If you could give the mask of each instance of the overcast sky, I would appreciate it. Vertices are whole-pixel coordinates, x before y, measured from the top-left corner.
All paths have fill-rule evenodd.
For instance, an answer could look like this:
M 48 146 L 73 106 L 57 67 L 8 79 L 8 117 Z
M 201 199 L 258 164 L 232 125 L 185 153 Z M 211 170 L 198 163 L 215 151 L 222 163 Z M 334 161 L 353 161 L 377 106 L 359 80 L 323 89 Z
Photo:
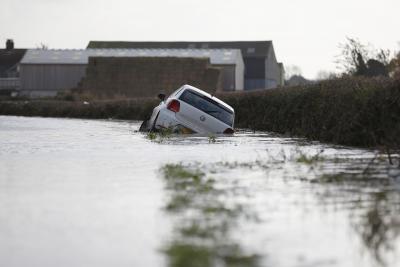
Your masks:
M 287 0 L 272 1 L 262 0 L 91 0 L 0 0 L 0 41 L 3 47 L 7 38 L 14 39 L 16 47 L 27 48 L 35 48 L 41 43 L 47 44 L 50 48 L 85 48 L 89 40 L 164 41 L 183 41 L 256 40 L 272 40 L 278 60 L 287 65 L 296 65 L 300 67 L 304 76 L 313 79 L 320 70 L 335 71 L 335 56 L 341 52 L 337 45 L 345 41 L 346 36 L 359 38 L 362 42 L 371 43 L 376 47 L 394 50 L 399 50 L 400 32 L 400 0 Z

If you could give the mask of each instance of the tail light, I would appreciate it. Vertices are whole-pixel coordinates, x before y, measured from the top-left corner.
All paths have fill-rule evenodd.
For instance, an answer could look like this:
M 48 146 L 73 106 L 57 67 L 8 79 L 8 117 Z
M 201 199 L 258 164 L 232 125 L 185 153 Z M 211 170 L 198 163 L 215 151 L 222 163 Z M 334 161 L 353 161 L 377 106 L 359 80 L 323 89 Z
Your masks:
M 227 128 L 223 133 L 224 134 L 233 134 L 234 132 L 235 131 L 231 128 Z
M 179 112 L 180 108 L 180 103 L 179 101 L 174 99 L 173 101 L 172 99 L 172 101 L 168 103 L 167 108 L 168 109 L 176 113 L 177 112 Z

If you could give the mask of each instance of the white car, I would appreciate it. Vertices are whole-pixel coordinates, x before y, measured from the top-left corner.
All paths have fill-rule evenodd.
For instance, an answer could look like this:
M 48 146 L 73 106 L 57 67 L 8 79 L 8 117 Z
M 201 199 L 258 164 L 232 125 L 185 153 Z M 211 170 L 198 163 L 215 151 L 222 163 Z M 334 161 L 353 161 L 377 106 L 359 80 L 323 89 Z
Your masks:
M 176 133 L 189 133 L 208 134 L 212 133 L 219 134 L 233 134 L 234 120 L 235 114 L 233 108 L 217 98 L 199 89 L 189 85 L 183 85 L 166 99 L 164 94 L 160 94 L 159 97 L 162 101 L 158 106 L 154 108 L 153 112 L 149 120 L 143 122 L 140 130 L 153 131 L 158 131 L 164 129 L 171 129 Z

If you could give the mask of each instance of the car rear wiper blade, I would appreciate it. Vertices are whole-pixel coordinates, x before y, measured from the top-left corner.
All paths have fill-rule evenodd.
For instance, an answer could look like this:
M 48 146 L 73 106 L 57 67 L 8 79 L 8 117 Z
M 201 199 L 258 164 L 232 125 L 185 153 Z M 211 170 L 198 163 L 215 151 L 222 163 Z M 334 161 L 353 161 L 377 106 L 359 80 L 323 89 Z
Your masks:
M 205 110 L 206 113 L 222 113 L 220 111 L 214 110 Z

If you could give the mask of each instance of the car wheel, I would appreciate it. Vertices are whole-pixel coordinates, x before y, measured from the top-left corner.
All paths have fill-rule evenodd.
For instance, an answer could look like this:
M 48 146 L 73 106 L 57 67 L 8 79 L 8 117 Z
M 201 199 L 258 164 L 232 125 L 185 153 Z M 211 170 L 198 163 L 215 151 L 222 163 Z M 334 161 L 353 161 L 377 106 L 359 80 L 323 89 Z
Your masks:
M 144 132 L 148 130 L 147 123 L 148 125 L 148 120 L 144 120 L 141 125 L 139 129 L 139 132 Z
M 150 131 L 157 131 L 156 127 L 155 129 L 157 119 L 158 119 L 160 112 L 161 111 L 159 111 L 156 116 L 156 118 L 155 118 L 152 126 L 151 127 Z

